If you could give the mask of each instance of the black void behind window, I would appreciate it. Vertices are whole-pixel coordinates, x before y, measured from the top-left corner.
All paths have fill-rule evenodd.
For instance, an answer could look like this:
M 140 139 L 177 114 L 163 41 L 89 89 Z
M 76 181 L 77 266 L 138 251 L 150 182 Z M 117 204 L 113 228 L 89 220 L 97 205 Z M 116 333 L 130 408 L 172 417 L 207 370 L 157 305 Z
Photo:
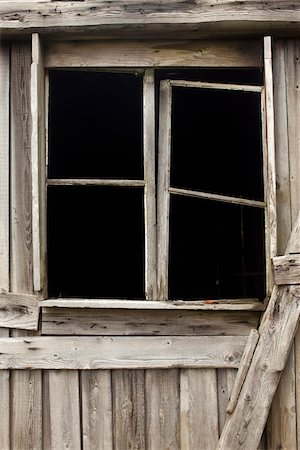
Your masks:
M 58 70 L 49 72 L 49 142 L 47 208 L 48 297 L 72 297 L 145 299 L 145 240 L 144 217 L 144 187 L 109 186 L 104 184 L 119 179 L 129 182 L 143 179 L 143 113 L 142 109 L 143 95 L 143 77 L 134 73 L 118 73 Z
M 231 90 L 179 87 L 173 86 L 172 91 L 171 138 L 171 162 L 170 187 L 180 191 L 186 189 L 193 192 L 215 194 L 239 199 L 254 200 L 254 205 L 245 206 L 207 199 L 186 197 L 182 191 L 179 195 L 171 192 L 170 199 L 169 289 L 169 297 L 173 299 L 199 299 L 254 298 L 263 299 L 266 294 L 264 196 L 262 132 L 261 119 L 261 98 L 259 92 L 247 92 Z M 261 202 L 260 206 L 255 206 L 255 202 Z
M 142 101 L 143 77 L 134 73 L 117 73 L 78 71 L 66 71 L 58 70 L 49 72 L 49 122 L 50 126 L 49 145 L 49 165 L 48 174 L 49 178 L 110 178 L 143 179 Z

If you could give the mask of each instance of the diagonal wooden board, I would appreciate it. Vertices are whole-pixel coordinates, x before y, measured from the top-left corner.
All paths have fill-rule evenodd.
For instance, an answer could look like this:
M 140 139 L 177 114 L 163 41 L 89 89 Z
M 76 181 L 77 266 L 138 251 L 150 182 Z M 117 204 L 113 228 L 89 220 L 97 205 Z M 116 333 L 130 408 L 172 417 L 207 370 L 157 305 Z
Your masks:
M 268 416 L 272 401 L 289 354 L 298 325 L 300 312 L 300 278 L 299 284 L 274 286 L 269 304 L 265 312 L 259 330 L 259 339 L 251 363 L 234 409 L 226 422 L 218 444 L 217 450 L 257 450 Z M 300 224 L 300 212 L 287 245 L 287 252 L 293 254 L 299 246 L 297 237 Z M 237 373 L 237 383 L 239 377 L 239 373 Z

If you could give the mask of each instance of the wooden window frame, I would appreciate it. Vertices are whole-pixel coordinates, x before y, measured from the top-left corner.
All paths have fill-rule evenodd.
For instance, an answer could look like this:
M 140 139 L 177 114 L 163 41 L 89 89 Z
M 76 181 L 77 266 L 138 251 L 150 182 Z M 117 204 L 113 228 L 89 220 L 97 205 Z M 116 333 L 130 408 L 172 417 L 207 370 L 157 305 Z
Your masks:
M 214 42 L 206 43 L 208 50 L 200 61 L 194 58 L 199 56 L 199 43 L 191 45 L 187 52 L 178 50 L 172 41 L 173 48 L 166 44 L 170 62 L 166 62 L 166 54 L 164 46 L 161 42 L 156 43 L 158 50 L 146 41 L 144 43 L 92 42 L 80 43 L 78 47 L 72 43 L 53 42 L 45 45 L 44 49 L 38 34 L 33 34 L 32 83 L 31 82 L 33 125 L 32 137 L 33 221 L 33 250 L 34 286 L 39 298 L 43 300 L 43 306 L 57 306 L 92 307 L 96 307 L 148 308 L 160 309 L 175 306 L 190 309 L 235 309 L 264 309 L 264 305 L 242 300 L 227 302 L 217 301 L 215 305 L 206 305 L 204 301 L 165 302 L 167 295 L 157 295 L 156 251 L 156 239 L 155 160 L 155 141 L 154 68 L 170 66 L 175 67 L 207 67 L 207 59 L 210 67 L 259 67 L 258 51 L 252 51 L 252 66 L 249 62 L 249 55 L 237 57 L 237 45 L 233 46 L 233 51 L 224 57 L 213 58 Z M 106 69 L 124 68 L 145 70 L 143 100 L 144 98 L 144 164 L 145 211 L 146 264 L 145 269 L 146 300 L 159 300 L 152 302 L 131 300 L 89 299 L 47 299 L 46 278 L 46 225 L 46 165 L 47 153 L 46 149 L 47 131 L 46 115 L 48 94 L 46 73 L 48 68 L 90 67 Z M 271 54 L 271 38 L 264 38 L 264 49 L 265 85 L 263 91 L 263 124 L 264 142 L 267 148 L 267 157 L 264 162 L 265 180 L 265 197 L 267 201 L 266 227 L 267 231 L 266 251 L 267 255 L 268 294 L 272 285 L 271 258 L 276 255 L 276 224 L 274 142 L 274 129 Z M 111 184 L 127 185 L 128 180 L 97 180 L 96 184 Z M 81 180 L 80 183 L 93 184 L 88 180 Z M 103 53 L 95 53 L 97 48 L 101 48 Z M 48 184 L 55 184 L 56 180 L 48 180 Z M 126 48 L 125 58 L 120 58 Z M 216 55 L 220 44 L 216 43 Z M 230 43 L 224 46 L 230 49 Z M 73 179 L 75 185 L 80 182 Z M 159 51 L 159 43 L 163 49 Z

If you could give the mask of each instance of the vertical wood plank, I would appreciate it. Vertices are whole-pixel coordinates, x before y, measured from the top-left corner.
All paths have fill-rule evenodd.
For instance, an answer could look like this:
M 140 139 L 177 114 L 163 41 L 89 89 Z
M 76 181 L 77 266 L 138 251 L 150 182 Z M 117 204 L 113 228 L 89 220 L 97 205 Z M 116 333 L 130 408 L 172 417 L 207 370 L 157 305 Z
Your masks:
M 82 420 L 83 450 L 112 450 L 112 397 L 111 374 L 111 370 L 93 370 L 89 371 L 81 371 L 81 378 L 82 406 Z
M 28 294 L 33 293 L 32 250 L 31 168 L 31 147 L 30 81 L 31 45 L 23 42 L 12 43 L 11 54 L 10 81 L 11 85 L 10 108 L 10 119 L 11 123 L 10 130 L 11 141 L 10 156 L 11 177 L 10 194 L 10 229 L 11 233 L 10 242 L 10 287 L 12 292 Z M 11 409 L 10 413 L 11 421 L 11 450 L 42 449 L 42 379 L 40 370 L 30 371 L 11 371 Z M 14 336 L 25 336 L 31 333 L 15 331 Z
M 55 371 L 51 370 L 49 373 L 49 385 L 50 415 L 51 445 L 51 450 L 61 450 L 65 449 L 80 450 L 81 448 L 80 411 L 79 384 L 79 376 L 78 371 L 59 370 Z
M 9 75 L 10 53 L 10 49 L 8 45 L 2 44 L 0 47 L 0 96 L 1 100 L 0 105 L 0 189 L 0 266 L 0 291 L 9 291 Z
M 170 83 L 167 81 L 162 81 L 160 91 L 160 109 L 159 122 L 160 126 L 159 133 L 158 177 L 158 181 L 157 230 L 158 249 L 157 250 L 157 274 L 158 296 L 158 300 L 168 300 L 168 267 L 169 245 L 169 219 L 170 197 L 169 191 L 170 181 L 171 142 L 171 105 L 172 95 Z
M 217 369 L 218 395 L 218 406 L 219 428 L 219 435 L 221 435 L 227 416 L 226 411 L 235 380 L 237 372 L 237 369 Z
M 155 91 L 154 72 L 151 68 L 145 71 L 143 89 L 144 139 L 144 169 L 145 189 L 144 193 L 145 223 L 145 274 L 146 300 L 156 300 L 157 296 L 156 289 L 157 285 L 156 280 L 156 209 L 155 164 Z
M 10 49 L 8 45 L 2 44 L 0 47 L 0 99 L 1 97 L 0 107 L 0 200 L 0 291 L 9 292 L 9 76 L 10 54 Z M 10 449 L 10 396 L 9 385 L 10 371 L 0 371 L 0 442 L 3 449 Z M 8 337 L 9 330 L 0 328 L 0 337 Z
M 121 449 L 126 450 L 137 449 L 142 450 L 146 448 L 145 445 L 145 375 L 143 370 L 112 370 L 113 413 L 113 425 L 114 447 L 115 450 Z
M 180 426 L 181 434 L 181 449 L 198 450 L 215 450 L 218 442 L 218 406 L 217 383 L 217 374 L 215 369 L 181 369 L 180 386 L 180 412 L 181 422 Z
M 32 36 L 32 53 L 31 76 L 31 111 L 32 121 L 31 144 L 32 191 L 32 229 L 33 251 L 33 282 L 35 291 L 41 291 L 44 287 L 45 236 L 43 232 L 45 228 L 45 209 L 44 205 L 45 189 L 45 80 L 42 47 L 39 35 L 35 32 Z
M 180 397 L 179 390 L 179 369 L 158 370 L 146 370 L 145 379 L 146 411 L 146 449 L 157 449 L 180 450 L 180 433 L 179 410 Z

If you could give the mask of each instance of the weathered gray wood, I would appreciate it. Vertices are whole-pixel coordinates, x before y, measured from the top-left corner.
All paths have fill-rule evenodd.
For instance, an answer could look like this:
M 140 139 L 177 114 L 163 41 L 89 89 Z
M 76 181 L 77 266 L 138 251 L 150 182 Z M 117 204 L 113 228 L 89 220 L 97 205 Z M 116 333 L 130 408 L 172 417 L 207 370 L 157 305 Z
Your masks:
M 145 443 L 145 374 L 143 370 L 112 370 L 112 377 L 113 413 L 113 424 L 114 448 L 119 449 L 138 449 L 142 450 L 146 448 Z
M 0 46 L 0 96 L 1 100 L 0 105 L 0 181 L 0 227 L 1 231 L 0 236 L 0 292 L 9 290 L 9 76 L 10 46 L 5 44 Z
M 226 409 L 226 413 L 230 414 L 234 411 L 238 398 L 248 372 L 259 337 L 259 333 L 256 329 L 252 329 L 250 333 L 244 351 L 235 381 L 230 397 L 230 400 Z
M 42 335 L 49 335 L 170 335 L 200 335 L 204 336 L 215 335 L 226 335 L 237 336 L 248 335 L 252 328 L 257 328 L 259 319 L 259 312 L 241 311 L 237 314 L 233 311 L 217 311 L 151 310 L 133 310 L 129 311 L 117 309 L 113 310 L 105 310 L 66 308 L 44 308 L 42 316 Z
M 11 328 L 15 328 L 29 330 L 38 330 L 39 314 L 39 302 L 35 296 L 31 295 L 14 294 L 8 293 L 6 294 L 0 294 L 0 327 Z
M 218 414 L 219 436 L 222 431 L 227 418 L 226 408 L 228 404 L 237 373 L 237 369 L 217 369 L 218 394 Z
M 207 337 L 201 336 L 173 337 L 43 337 L 5 338 L 0 338 L 0 353 L 2 354 L 0 362 L 0 369 L 16 368 L 47 369 L 85 369 L 140 368 L 169 368 L 176 367 L 197 368 L 204 367 L 238 368 L 247 338 L 243 336 L 211 336 Z
M 122 1 L 115 1 L 111 3 L 102 2 L 59 2 L 58 4 L 49 2 L 38 3 L 34 1 L 24 2 L 0 2 L 0 26 L 4 33 L 16 31 L 23 32 L 33 28 L 37 31 L 44 30 L 48 33 L 61 31 L 61 33 L 81 31 L 80 27 L 86 26 L 88 32 L 102 32 L 103 37 L 113 30 L 118 31 L 119 36 L 131 30 L 139 31 L 143 36 L 148 32 L 161 32 L 188 31 L 195 36 L 200 34 L 208 36 L 236 34 L 238 29 L 239 34 L 261 34 L 272 30 L 275 33 L 281 31 L 290 33 L 299 31 L 300 13 L 300 7 L 297 3 L 285 0 L 277 0 L 267 3 L 260 1 L 238 2 L 230 0 L 220 2 L 214 0 L 193 4 L 187 4 L 181 0 L 169 1 L 162 3 L 157 0 L 142 5 L 138 2 L 131 2 L 125 9 Z
M 81 445 L 79 391 L 79 380 L 78 371 L 49 371 L 49 390 L 50 412 L 50 422 L 49 426 L 51 431 L 51 450 L 64 449 L 81 450 Z
M 84 308 L 107 309 L 127 309 L 172 310 L 233 310 L 256 311 L 261 311 L 265 310 L 265 306 L 256 299 L 243 299 L 237 300 L 233 299 L 210 301 L 183 301 L 179 300 L 175 301 L 161 301 L 151 302 L 135 300 L 122 300 L 92 299 L 65 299 L 61 298 L 57 299 L 44 300 L 40 305 L 45 308 L 51 308 L 55 307 L 60 308 Z
M 292 232 L 289 240 L 287 245 L 287 249 L 286 253 L 290 254 L 294 254 L 299 253 L 299 249 L 300 231 L 300 211 L 294 223 Z
M 181 369 L 180 386 L 180 419 L 181 449 L 215 450 L 218 440 L 218 404 L 217 375 L 215 369 Z
M 300 255 L 291 255 L 281 256 L 273 258 L 274 276 L 275 283 L 278 285 L 291 284 L 300 284 Z
M 1 419 L 0 420 L 0 439 L 1 445 L 3 449 L 10 449 L 10 371 L 6 370 L 0 371 L 0 415 Z M 0 329 L 0 337 L 8 337 L 10 331 L 5 329 Z
M 113 446 L 112 421 L 112 398 L 111 375 L 111 371 L 107 370 L 81 371 L 82 412 L 82 430 L 83 450 L 112 450 Z
M 171 194 L 179 195 L 198 198 L 228 203 L 233 204 L 248 206 L 254 207 L 265 208 L 266 204 L 264 202 L 246 199 L 229 196 L 222 195 L 202 192 L 184 189 L 170 187 L 168 190 Z
M 170 85 L 175 87 L 198 88 L 217 90 L 228 90 L 233 91 L 250 92 L 254 92 L 258 93 L 262 92 L 262 86 L 252 85 L 231 84 L 229 83 L 214 83 L 198 81 L 173 80 L 170 80 Z
M 113 186 L 136 187 L 141 187 L 145 186 L 145 180 L 134 180 L 112 179 L 92 179 L 94 178 L 88 179 L 47 179 L 47 185 L 64 186 Z
M 144 176 L 145 180 L 144 201 L 145 229 L 145 288 L 147 300 L 157 300 L 157 283 L 156 276 L 157 274 L 156 265 L 156 201 L 155 166 L 155 88 L 154 71 L 149 69 L 145 72 L 143 84 L 143 121 L 144 157 Z
M 261 51 L 260 42 L 256 40 L 248 41 L 199 41 L 195 40 L 189 41 L 184 40 L 178 41 L 132 41 L 111 41 L 81 42 L 50 42 L 45 49 L 45 66 L 50 67 L 132 67 L 204 67 L 261 67 Z
M 10 84 L 11 82 L 10 114 L 11 126 L 10 130 L 11 142 L 11 151 L 10 204 L 11 208 L 10 221 L 10 285 L 11 291 L 29 295 L 33 293 L 32 250 L 31 189 L 31 156 L 30 147 L 31 125 L 30 102 L 30 80 L 31 46 L 28 42 L 13 42 L 11 48 Z M 41 388 L 42 378 L 41 371 L 37 370 L 31 371 L 11 371 L 10 389 L 13 394 L 11 398 L 11 449 L 18 450 L 29 450 L 34 449 L 38 450 L 42 448 L 42 399 Z M 26 336 L 31 332 L 27 331 L 20 332 L 17 330 L 12 332 L 13 336 Z
M 157 188 L 158 194 L 157 217 L 157 277 L 158 291 L 157 295 L 158 299 L 164 301 L 168 299 L 168 266 L 169 244 L 169 219 L 170 195 L 168 190 L 170 186 L 171 142 L 171 109 L 172 93 L 169 81 L 166 80 L 161 82 L 160 87 L 159 140 L 158 169 L 158 177 Z
M 146 370 L 145 379 L 146 416 L 146 448 L 153 449 L 161 449 L 180 450 L 180 435 L 179 431 L 180 427 L 180 386 L 180 372 L 176 369 L 171 370 Z

